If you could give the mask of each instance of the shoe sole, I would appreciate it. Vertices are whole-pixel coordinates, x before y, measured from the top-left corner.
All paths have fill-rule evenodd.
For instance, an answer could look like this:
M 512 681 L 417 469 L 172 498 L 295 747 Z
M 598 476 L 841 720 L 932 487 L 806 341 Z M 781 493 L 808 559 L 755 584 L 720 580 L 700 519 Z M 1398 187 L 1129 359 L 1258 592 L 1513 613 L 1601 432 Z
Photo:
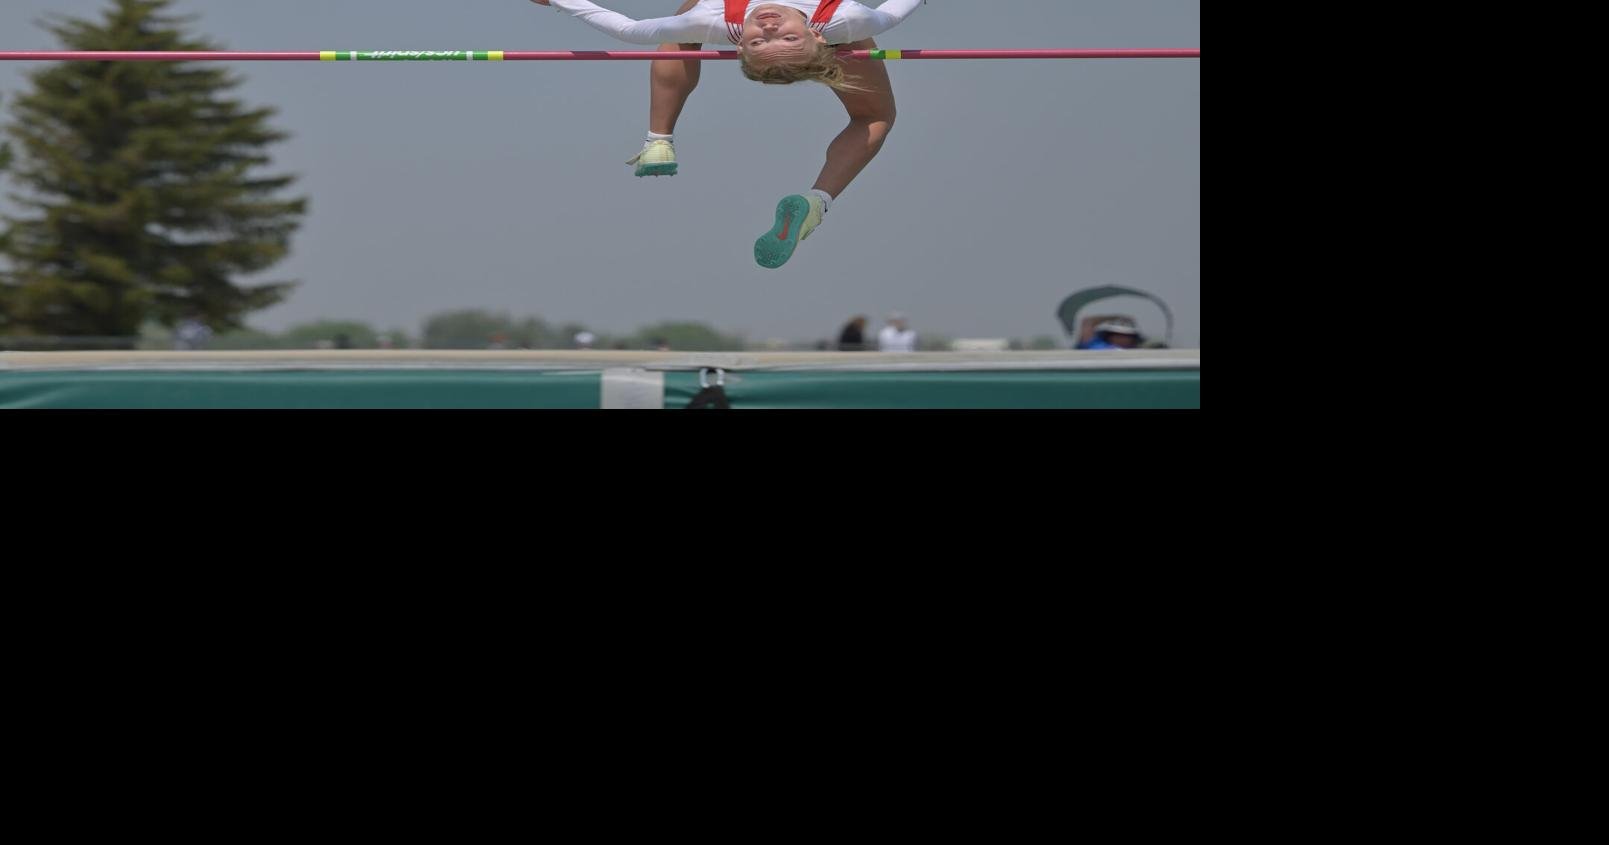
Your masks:
M 762 268 L 779 269 L 789 261 L 799 243 L 803 225 L 811 210 L 809 202 L 801 196 L 793 195 L 782 199 L 777 208 L 775 226 L 755 243 L 755 259 Z
M 655 176 L 673 176 L 677 175 L 678 167 L 677 163 L 666 163 L 662 164 L 651 164 L 638 166 L 635 175 L 638 177 Z

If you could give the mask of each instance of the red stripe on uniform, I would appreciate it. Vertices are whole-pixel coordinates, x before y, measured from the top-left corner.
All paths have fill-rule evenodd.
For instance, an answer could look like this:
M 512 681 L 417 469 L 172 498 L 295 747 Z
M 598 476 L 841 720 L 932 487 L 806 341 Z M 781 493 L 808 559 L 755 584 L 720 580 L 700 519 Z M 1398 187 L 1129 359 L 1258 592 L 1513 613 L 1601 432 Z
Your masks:
M 822 0 L 811 22 L 813 26 L 819 29 L 824 29 L 827 24 L 831 22 L 842 0 Z

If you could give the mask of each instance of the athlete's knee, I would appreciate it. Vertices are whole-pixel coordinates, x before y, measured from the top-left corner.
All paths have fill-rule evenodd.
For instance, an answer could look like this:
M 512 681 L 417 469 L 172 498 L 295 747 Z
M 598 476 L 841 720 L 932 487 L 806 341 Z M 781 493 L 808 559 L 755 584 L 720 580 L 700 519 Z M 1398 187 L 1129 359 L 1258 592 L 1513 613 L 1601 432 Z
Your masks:
M 891 106 L 886 114 L 879 119 L 878 123 L 881 127 L 881 132 L 884 137 L 891 133 L 896 121 L 896 112 Z
M 851 118 L 855 123 L 870 127 L 880 134 L 885 135 L 892 130 L 897 118 L 897 111 L 892 101 L 878 105 L 857 109 L 851 112 Z
M 891 132 L 895 123 L 895 116 L 891 111 L 885 115 L 872 117 L 856 118 L 855 122 L 861 125 L 866 133 L 869 145 L 875 148 L 880 148 Z

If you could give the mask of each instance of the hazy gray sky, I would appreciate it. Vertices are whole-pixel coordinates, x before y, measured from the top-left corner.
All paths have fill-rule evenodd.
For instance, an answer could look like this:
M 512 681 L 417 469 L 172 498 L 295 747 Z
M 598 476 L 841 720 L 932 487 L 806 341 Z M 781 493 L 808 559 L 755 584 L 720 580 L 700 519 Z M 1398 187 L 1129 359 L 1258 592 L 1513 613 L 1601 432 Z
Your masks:
M 640 148 L 647 121 L 647 63 L 363 64 L 241 64 L 243 100 L 280 109 L 274 124 L 294 137 L 273 150 L 278 170 L 298 174 L 312 208 L 287 260 L 262 278 L 301 280 L 289 301 L 250 320 L 269 331 L 320 318 L 349 319 L 416 332 L 423 317 L 445 308 L 486 308 L 623 332 L 660 319 L 700 320 L 756 338 L 828 338 L 852 315 L 906 311 L 916 330 L 966 338 L 1060 335 L 1054 309 L 1070 292 L 1114 283 L 1152 291 L 1171 303 L 1179 322 L 1176 346 L 1200 345 L 1200 60 L 890 62 L 901 117 L 889 143 L 785 268 L 768 272 L 753 263 L 752 242 L 769 228 L 777 199 L 809 188 L 845 116 L 835 97 L 821 86 L 771 87 L 745 81 L 731 62 L 706 63 L 703 81 L 678 126 L 679 177 L 636 179 L 624 162 Z M 176 10 L 201 16 L 192 29 L 234 50 L 461 49 L 494 50 L 631 49 L 560 13 L 522 0 L 179 0 Z M 934 0 L 878 42 L 889 49 L 1201 47 L 1200 0 Z M 59 48 L 35 22 L 47 13 L 98 17 L 105 0 L 0 0 L 0 50 Z M 639 18 L 673 14 L 678 0 L 602 0 L 600 4 Z M 0 63 L 0 92 L 8 104 L 35 65 Z M 1161 314 L 1144 300 L 1113 300 L 1160 336 Z

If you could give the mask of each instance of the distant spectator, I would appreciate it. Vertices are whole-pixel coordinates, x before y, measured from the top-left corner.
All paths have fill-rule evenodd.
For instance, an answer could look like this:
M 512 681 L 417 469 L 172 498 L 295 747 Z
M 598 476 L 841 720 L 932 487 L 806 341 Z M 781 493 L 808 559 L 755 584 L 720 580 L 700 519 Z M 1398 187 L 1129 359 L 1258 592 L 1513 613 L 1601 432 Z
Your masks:
M 204 349 L 214 333 L 205 323 L 200 320 L 199 315 L 192 315 L 181 322 L 175 329 L 175 350 L 192 351 Z
M 1136 327 L 1122 321 L 1110 320 L 1096 326 L 1094 332 L 1095 338 L 1080 348 L 1092 350 L 1110 350 L 1133 349 L 1141 343 L 1142 339 Z
M 838 342 L 838 351 L 866 351 L 865 332 L 868 318 L 864 316 L 855 316 L 842 330 Z
M 887 324 L 881 331 L 879 335 L 879 349 L 884 352 L 915 352 L 917 347 L 917 338 L 916 333 L 908 328 L 907 318 L 903 314 L 896 312 L 888 317 Z
M 584 350 L 588 350 L 592 349 L 597 340 L 596 335 L 588 331 L 581 331 L 574 336 L 574 342 L 577 349 Z

